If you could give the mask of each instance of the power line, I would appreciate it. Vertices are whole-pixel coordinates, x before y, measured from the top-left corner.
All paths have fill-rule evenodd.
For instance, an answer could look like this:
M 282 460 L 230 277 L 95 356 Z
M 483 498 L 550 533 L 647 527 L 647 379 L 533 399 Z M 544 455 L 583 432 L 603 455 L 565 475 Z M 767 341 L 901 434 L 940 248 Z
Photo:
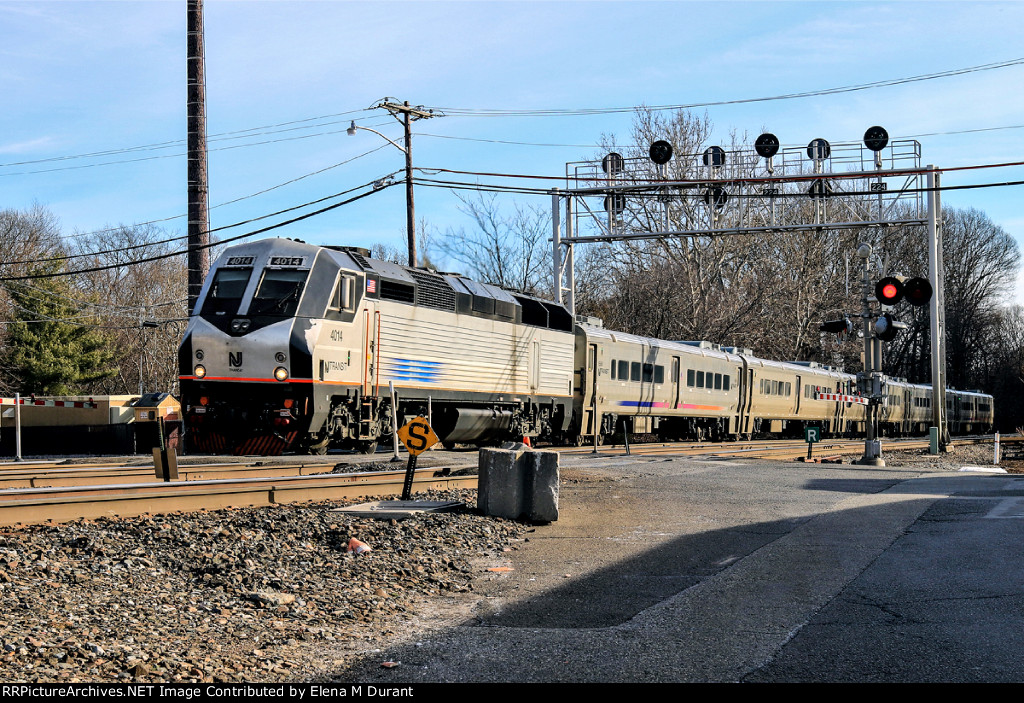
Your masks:
M 479 138 L 416 132 L 413 136 L 463 141 L 521 146 L 560 148 L 574 148 L 597 149 L 606 148 L 610 145 L 602 144 L 580 144 L 566 143 L 532 142 Z M 915 139 L 923 137 L 940 136 L 949 136 L 1024 128 L 1024 124 L 980 128 L 913 134 L 898 136 L 894 136 L 893 139 Z M 646 149 L 649 145 L 635 145 L 623 144 L 613 147 L 625 149 Z M 781 145 L 781 148 L 802 148 L 802 145 L 795 144 Z M 837 144 L 847 143 L 852 144 L 859 143 L 856 139 L 846 142 L 837 142 Z
M 283 187 L 347 164 L 376 152 L 386 147 L 386 143 L 353 157 L 312 172 L 297 177 L 262 190 L 211 206 L 211 210 L 229 205 L 264 194 Z M 68 235 L 61 235 L 62 240 L 74 239 L 113 232 L 117 231 L 125 227 L 137 227 L 165 222 L 186 217 L 185 213 L 164 218 L 135 223 L 129 226 L 124 225 Z M 178 237 L 165 241 L 171 241 L 185 237 Z
M 257 235 L 310 218 L 351 203 L 396 185 L 399 182 L 391 182 L 379 186 L 367 192 L 328 206 L 313 212 L 304 214 L 279 223 L 194 248 L 208 249 Z M 115 264 L 79 269 L 31 275 L 7 276 L 0 277 L 0 281 L 18 281 L 60 277 L 89 273 L 142 264 L 183 255 L 189 251 L 184 249 L 140 259 L 124 264 Z M 367 187 L 374 186 L 374 181 L 360 187 Z
M 1024 57 L 1010 60 L 908 77 L 809 91 L 752 98 L 670 105 L 593 108 L 508 109 L 433 107 L 434 110 L 440 110 L 451 116 L 536 116 L 540 117 L 563 116 L 597 115 L 635 112 L 639 109 L 655 111 L 677 110 L 793 99 L 838 94 L 924 81 L 1004 68 L 1024 64 Z
M 310 129 L 344 122 L 335 120 L 314 125 L 279 130 L 274 128 L 338 117 L 342 117 L 369 110 L 362 109 L 262 126 L 214 134 L 207 137 L 211 141 L 218 141 L 285 132 L 300 129 Z M 180 139 L 150 144 L 96 151 L 80 154 L 66 155 L 4 163 L 0 163 L 0 168 L 12 166 L 28 165 L 85 158 L 90 158 L 179 147 L 184 147 L 186 140 Z M 360 121 L 374 118 L 375 114 L 355 120 Z
M 123 252 L 161 245 L 187 239 L 187 235 L 178 235 L 173 237 L 135 245 L 123 246 L 113 249 L 76 253 L 70 253 L 47 257 L 39 257 L 29 260 L 5 262 L 1 265 L 8 266 L 30 264 L 48 261 L 70 260 Z M 212 233 L 230 229 L 279 215 L 326 201 L 366 187 L 367 183 L 340 192 L 311 201 L 227 225 L 223 225 L 209 230 Z M 397 171 L 376 180 L 384 180 L 396 175 Z M 129 261 L 120 265 L 130 265 L 137 262 Z

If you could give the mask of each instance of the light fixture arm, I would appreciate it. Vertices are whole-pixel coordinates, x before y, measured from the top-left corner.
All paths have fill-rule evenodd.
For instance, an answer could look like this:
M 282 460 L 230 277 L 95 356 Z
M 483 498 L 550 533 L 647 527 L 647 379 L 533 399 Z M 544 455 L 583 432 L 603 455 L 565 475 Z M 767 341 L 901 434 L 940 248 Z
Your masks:
M 371 128 L 356 125 L 354 121 L 352 121 L 350 126 L 346 131 L 349 136 L 354 136 L 357 130 L 362 130 L 369 131 L 381 137 L 404 153 L 408 153 L 406 149 L 381 133 Z

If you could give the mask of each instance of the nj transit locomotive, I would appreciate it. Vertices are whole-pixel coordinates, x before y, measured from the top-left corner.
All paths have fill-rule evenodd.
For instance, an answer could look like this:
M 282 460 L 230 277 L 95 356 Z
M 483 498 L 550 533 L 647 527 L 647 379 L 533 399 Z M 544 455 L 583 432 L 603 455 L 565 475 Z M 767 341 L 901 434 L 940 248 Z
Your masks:
M 833 434 L 863 430 L 864 406 L 816 399 L 820 391 L 853 391 L 854 377 L 825 367 L 760 360 L 744 350 L 724 349 L 705 343 L 669 342 L 604 330 L 596 320 L 577 323 L 563 306 L 461 277 L 382 261 L 357 248 L 319 247 L 284 239 L 271 239 L 229 247 L 214 263 L 178 353 L 182 398 L 190 451 L 272 455 L 288 450 L 322 453 L 333 447 L 373 451 L 382 437 L 390 437 L 392 423 L 431 413 L 433 427 L 443 441 L 484 443 L 526 436 L 571 443 L 621 430 L 656 433 L 664 438 L 724 438 L 765 433 L 796 433 L 810 422 Z M 928 387 L 890 382 L 880 427 L 887 433 L 921 432 L 929 423 L 931 391 Z M 947 394 L 951 432 L 984 430 L 992 425 L 991 396 L 951 391 Z M 397 398 L 397 417 L 391 399 L 391 384 Z

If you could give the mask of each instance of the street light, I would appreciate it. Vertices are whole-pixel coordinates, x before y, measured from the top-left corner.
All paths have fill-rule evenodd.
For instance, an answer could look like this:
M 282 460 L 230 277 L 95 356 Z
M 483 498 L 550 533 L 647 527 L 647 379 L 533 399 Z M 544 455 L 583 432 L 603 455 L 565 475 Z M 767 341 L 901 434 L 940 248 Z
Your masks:
M 416 245 L 415 222 L 412 171 L 411 135 L 407 129 L 406 134 L 406 147 L 403 147 L 383 134 L 371 128 L 357 125 L 352 120 L 350 126 L 346 131 L 348 135 L 354 136 L 357 130 L 363 130 L 371 132 L 381 137 L 404 153 L 406 158 L 406 187 L 408 258 L 410 267 L 416 267 Z

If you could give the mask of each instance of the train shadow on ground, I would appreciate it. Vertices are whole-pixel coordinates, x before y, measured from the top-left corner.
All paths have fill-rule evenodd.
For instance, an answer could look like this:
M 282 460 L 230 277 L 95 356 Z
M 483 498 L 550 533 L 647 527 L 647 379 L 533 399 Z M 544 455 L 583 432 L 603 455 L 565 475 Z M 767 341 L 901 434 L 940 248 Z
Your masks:
M 749 521 L 734 526 L 690 533 L 646 549 L 641 541 L 608 549 L 608 536 L 578 537 L 580 525 L 560 522 L 540 529 L 535 543 L 526 554 L 514 557 L 515 568 L 524 570 L 519 584 L 509 581 L 484 595 L 495 595 L 502 603 L 500 608 L 460 622 L 444 632 L 428 635 L 431 642 L 458 642 L 460 634 L 493 628 L 497 638 L 502 628 L 514 630 L 573 630 L 611 628 L 625 624 L 641 613 L 719 573 L 827 512 L 846 494 L 874 494 L 892 487 L 899 479 L 819 479 L 800 484 L 800 489 L 832 494 L 813 501 L 823 509 L 800 517 L 763 521 Z M 438 655 L 433 647 L 401 645 L 355 659 L 349 666 L 332 674 L 333 681 L 406 681 L 401 669 L 381 674 L 381 662 L 400 661 L 412 669 L 428 667 L 430 657 Z M 665 506 L 653 508 L 642 520 L 649 534 L 657 535 L 657 515 Z M 845 511 L 854 521 L 871 520 L 872 508 Z M 524 581 L 544 583 L 531 589 Z M 526 597 L 518 596 L 516 588 L 528 592 Z M 774 588 L 770 582 L 753 588 Z M 554 530 L 556 534 L 543 535 L 542 530 Z M 470 675 L 463 680 L 485 680 Z M 815 576 L 809 572 L 806 577 L 810 584 Z M 564 561 L 565 555 L 574 555 L 573 561 Z M 857 536 L 847 535 L 853 545 Z M 582 574 L 575 577 L 562 571 Z M 508 672 L 516 666 L 510 661 Z M 738 607 L 750 608 L 745 602 Z

